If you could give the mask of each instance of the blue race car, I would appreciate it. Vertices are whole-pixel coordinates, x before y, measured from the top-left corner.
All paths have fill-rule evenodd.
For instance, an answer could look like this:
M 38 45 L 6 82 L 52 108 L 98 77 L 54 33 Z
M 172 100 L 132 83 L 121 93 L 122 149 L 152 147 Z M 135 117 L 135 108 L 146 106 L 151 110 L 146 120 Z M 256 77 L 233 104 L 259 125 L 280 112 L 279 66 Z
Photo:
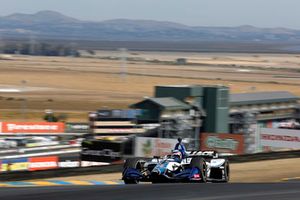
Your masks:
M 136 184 L 140 182 L 165 183 L 166 182 L 202 182 L 204 183 L 208 181 L 215 182 L 229 182 L 229 163 L 227 159 L 223 158 L 218 158 L 218 153 L 214 151 L 193 151 L 187 152 L 184 158 L 179 151 L 175 150 L 171 155 L 168 155 L 162 158 L 160 157 L 155 157 L 151 159 L 137 158 L 130 158 L 126 160 L 123 168 L 122 179 L 125 184 Z

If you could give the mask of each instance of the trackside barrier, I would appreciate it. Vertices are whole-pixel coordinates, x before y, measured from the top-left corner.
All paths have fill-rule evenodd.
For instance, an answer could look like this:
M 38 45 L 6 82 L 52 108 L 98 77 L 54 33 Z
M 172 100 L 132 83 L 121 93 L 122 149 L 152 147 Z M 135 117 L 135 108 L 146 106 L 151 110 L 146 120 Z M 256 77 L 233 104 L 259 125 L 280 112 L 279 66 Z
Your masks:
M 16 172 L 6 173 L 0 174 L 0 182 L 7 181 L 20 181 L 25 180 L 42 179 L 56 177 L 76 176 L 83 175 L 96 174 L 100 174 L 118 172 L 122 171 L 122 165 L 118 164 L 119 165 L 99 166 L 86 167 L 80 168 L 81 167 L 71 168 L 61 168 L 49 170 L 41 171 L 32 171 Z
M 113 165 L 99 166 L 86 167 L 80 168 L 81 167 L 69 168 L 61 168 L 43 171 L 30 171 L 16 172 L 6 173 L 0 174 L 0 181 L 17 181 L 34 179 L 38 179 L 58 177 L 77 176 L 93 174 L 103 174 L 108 173 L 121 172 L 123 164 L 111 164 Z M 271 160 L 291 158 L 300 158 L 300 150 L 296 150 L 294 151 L 285 151 L 277 152 L 261 153 L 244 155 L 230 156 L 227 157 L 231 163 L 238 163 L 255 161 L 266 160 Z
M 272 160 L 280 159 L 295 158 L 299 158 L 300 156 L 300 150 L 296 150 L 292 151 L 287 151 L 269 152 L 265 152 L 253 154 L 248 154 L 240 155 L 228 156 L 229 161 L 232 163 L 253 162 L 252 161 Z

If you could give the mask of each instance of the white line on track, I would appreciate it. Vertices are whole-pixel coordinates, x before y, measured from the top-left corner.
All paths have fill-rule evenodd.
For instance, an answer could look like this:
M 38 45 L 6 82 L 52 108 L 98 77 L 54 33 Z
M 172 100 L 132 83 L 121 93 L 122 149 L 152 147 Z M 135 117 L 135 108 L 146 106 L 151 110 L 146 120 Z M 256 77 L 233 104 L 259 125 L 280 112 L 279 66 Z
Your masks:
M 77 144 L 79 145 L 64 145 L 48 146 L 40 147 L 26 148 L 14 149 L 10 150 L 6 150 L 0 151 L 0 154 L 11 153 L 20 152 L 25 153 L 23 152 L 33 151 L 46 150 L 57 149 L 70 148 L 74 147 L 78 147 L 81 145 Z
M 81 151 L 80 149 L 74 149 L 72 150 L 68 150 L 58 151 L 48 152 L 38 153 L 26 154 L 20 155 L 8 156 L 4 156 L 0 157 L 0 159 L 9 159 L 22 158 L 38 156 L 42 156 L 55 155 L 65 154 L 72 153 L 77 153 Z

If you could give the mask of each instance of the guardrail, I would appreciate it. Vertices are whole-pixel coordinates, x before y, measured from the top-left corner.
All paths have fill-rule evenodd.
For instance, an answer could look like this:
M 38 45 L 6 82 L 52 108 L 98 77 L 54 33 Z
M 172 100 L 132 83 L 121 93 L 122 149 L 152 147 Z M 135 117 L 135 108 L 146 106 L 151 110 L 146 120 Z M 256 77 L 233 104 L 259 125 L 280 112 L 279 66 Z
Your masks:
M 117 172 L 122 172 L 122 164 L 112 164 L 114 165 L 102 166 L 97 166 L 81 168 L 80 167 L 72 168 L 62 168 L 44 171 L 38 171 L 30 172 L 32 171 L 14 172 L 0 174 L 0 182 L 7 181 L 18 181 L 25 180 L 40 179 L 58 177 L 77 176 L 82 175 L 97 174 L 101 174 Z M 266 160 L 271 160 L 291 158 L 296 158 L 300 157 L 300 149 L 295 151 L 287 151 L 277 152 L 261 153 L 244 155 L 232 156 L 227 157 L 231 163 L 237 163 L 257 161 Z

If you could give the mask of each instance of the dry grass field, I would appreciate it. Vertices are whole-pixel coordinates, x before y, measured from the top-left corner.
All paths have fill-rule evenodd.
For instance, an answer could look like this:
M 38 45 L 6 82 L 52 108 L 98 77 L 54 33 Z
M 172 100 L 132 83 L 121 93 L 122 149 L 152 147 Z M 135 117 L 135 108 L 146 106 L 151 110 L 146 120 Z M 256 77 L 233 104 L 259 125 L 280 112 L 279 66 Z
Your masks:
M 220 84 L 229 86 L 232 93 L 285 90 L 300 96 L 300 55 L 292 54 L 233 54 L 199 53 L 128 52 L 128 60 L 125 66 L 117 57 L 120 56 L 120 52 L 99 51 L 93 56 L 77 58 L 67 57 L 45 57 L 23 56 L 17 55 L 0 57 L 0 120 L 21 121 L 21 120 L 40 121 L 46 109 L 52 109 L 56 113 L 63 113 L 68 115 L 68 121 L 86 121 L 88 111 L 104 108 L 126 108 L 129 104 L 139 101 L 145 96 L 153 96 L 154 85 L 181 84 Z M 186 65 L 177 65 L 173 62 L 178 58 L 186 58 L 188 62 Z M 20 90 L 20 92 L 4 92 L 3 89 L 13 89 Z

